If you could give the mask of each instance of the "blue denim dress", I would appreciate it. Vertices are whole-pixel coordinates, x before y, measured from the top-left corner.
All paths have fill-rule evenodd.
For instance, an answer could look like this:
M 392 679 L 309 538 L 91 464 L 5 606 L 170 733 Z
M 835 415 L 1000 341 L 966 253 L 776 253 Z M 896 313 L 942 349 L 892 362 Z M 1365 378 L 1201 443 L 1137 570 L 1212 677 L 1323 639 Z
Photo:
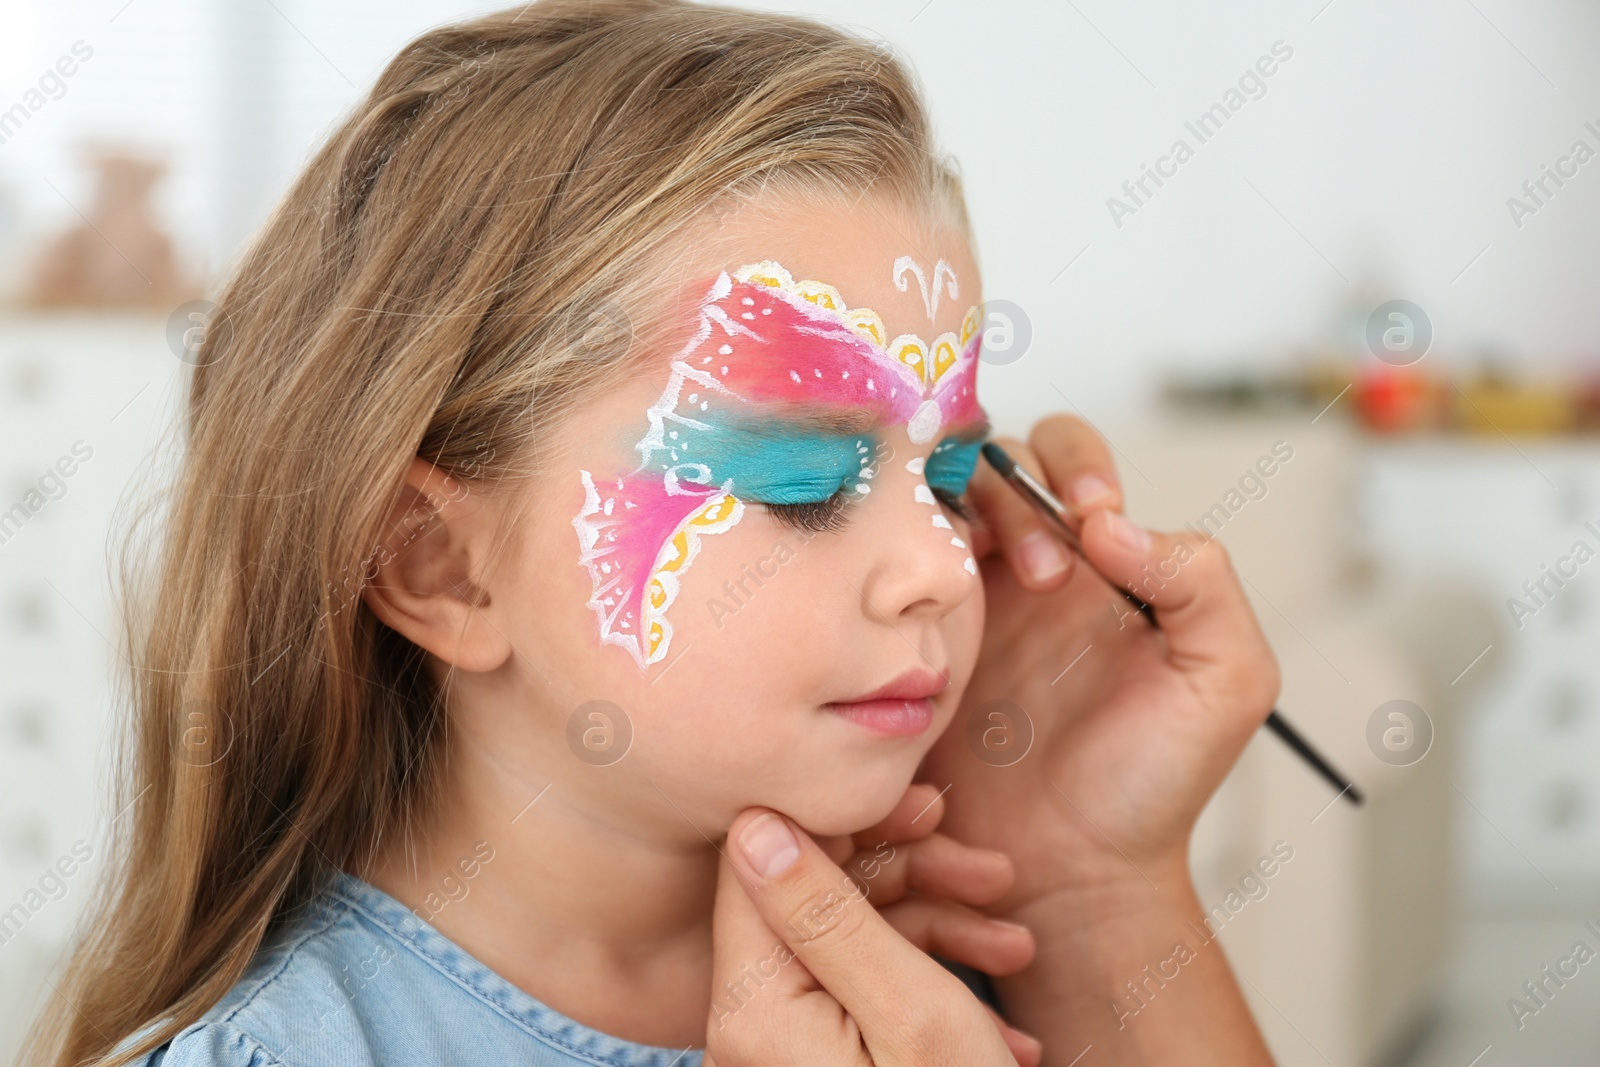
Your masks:
M 429 1067 L 483 1064 L 537 1067 L 700 1067 L 703 1049 L 647 1046 L 603 1034 L 553 1010 L 491 971 L 393 898 L 363 880 L 341 873 L 304 913 L 262 947 L 239 982 L 204 1017 L 137 1062 L 150 1067 Z
M 700 1067 L 703 1049 L 647 1046 L 601 1033 L 553 1010 L 493 972 L 387 894 L 359 878 L 341 872 L 307 909 L 259 950 L 241 980 L 199 1020 L 138 1061 L 139 1067 L 427 1067 L 490 1064 L 500 1067 Z M 987 976 L 942 959 L 982 999 L 996 1003 Z

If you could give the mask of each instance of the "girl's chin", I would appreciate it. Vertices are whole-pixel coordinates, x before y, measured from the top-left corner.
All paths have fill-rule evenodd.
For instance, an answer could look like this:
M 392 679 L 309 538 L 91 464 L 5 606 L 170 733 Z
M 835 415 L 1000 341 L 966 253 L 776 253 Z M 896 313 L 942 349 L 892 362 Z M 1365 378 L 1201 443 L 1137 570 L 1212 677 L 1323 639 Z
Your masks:
M 897 780 L 873 784 L 867 788 L 844 786 L 835 795 L 817 798 L 810 804 L 797 804 L 785 813 L 814 837 L 853 834 L 879 823 L 891 813 L 911 783 L 915 766 Z

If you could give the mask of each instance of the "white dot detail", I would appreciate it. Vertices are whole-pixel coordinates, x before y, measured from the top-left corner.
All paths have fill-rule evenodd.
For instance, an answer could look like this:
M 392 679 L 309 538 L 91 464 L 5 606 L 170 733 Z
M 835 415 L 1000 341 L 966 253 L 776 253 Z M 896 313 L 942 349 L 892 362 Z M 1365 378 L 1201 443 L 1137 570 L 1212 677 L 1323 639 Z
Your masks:
M 930 400 L 924 400 L 910 419 L 907 425 L 907 433 L 912 443 L 924 444 L 933 439 L 938 432 L 941 422 L 941 414 L 937 402 Z

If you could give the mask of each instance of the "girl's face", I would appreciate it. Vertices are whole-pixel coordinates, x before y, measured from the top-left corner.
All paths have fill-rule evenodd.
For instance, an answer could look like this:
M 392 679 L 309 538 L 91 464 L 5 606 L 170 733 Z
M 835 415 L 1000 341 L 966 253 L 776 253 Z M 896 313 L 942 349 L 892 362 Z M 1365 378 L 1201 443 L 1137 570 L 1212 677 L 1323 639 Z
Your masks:
M 501 621 L 518 652 L 507 664 L 523 702 L 552 709 L 539 719 L 562 758 L 553 776 L 618 804 L 647 784 L 700 831 L 722 830 L 747 805 L 771 805 L 820 835 L 858 830 L 887 814 L 952 716 L 974 665 L 983 621 L 983 596 L 959 503 L 987 426 L 976 398 L 980 279 L 964 239 L 877 199 L 832 205 L 766 198 L 724 217 L 698 242 L 677 294 L 672 335 L 648 348 L 643 364 L 580 409 L 544 447 L 548 463 L 519 543 L 495 580 Z

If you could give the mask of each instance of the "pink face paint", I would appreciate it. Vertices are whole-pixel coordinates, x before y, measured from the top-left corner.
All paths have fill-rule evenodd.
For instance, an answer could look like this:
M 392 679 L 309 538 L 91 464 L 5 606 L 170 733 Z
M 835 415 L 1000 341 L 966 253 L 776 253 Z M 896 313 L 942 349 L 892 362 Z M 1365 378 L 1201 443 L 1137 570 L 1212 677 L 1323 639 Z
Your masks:
M 643 667 L 666 658 L 672 631 L 666 615 L 703 536 L 727 530 L 740 520 L 744 499 L 774 504 L 823 499 L 846 487 L 865 493 L 872 475 L 870 438 L 862 428 L 905 424 L 915 444 L 932 440 L 943 427 L 983 422 L 974 389 L 980 339 L 978 308 L 968 310 L 959 333 L 944 333 L 927 342 L 909 333 L 887 340 L 881 318 L 869 308 L 849 308 L 834 287 L 814 280 L 797 281 L 775 262 L 764 261 L 718 277 L 701 303 L 695 334 L 672 363 L 666 388 L 645 413 L 649 428 L 636 446 L 642 460 L 636 470 L 597 481 L 584 470 L 585 504 L 573 522 L 580 540 L 580 561 L 591 577 L 590 607 L 596 614 L 601 640 L 627 649 Z M 955 296 L 955 276 L 941 260 L 933 281 Z
M 598 487 L 586 470 L 582 472 L 586 504 L 573 522 L 580 539 L 580 561 L 591 577 L 591 593 L 588 604 L 598 618 L 601 640 L 627 649 L 642 664 L 660 659 L 670 643 L 671 627 L 665 613 L 678 594 L 680 576 L 698 554 L 701 536 L 718 533 L 736 524 L 743 512 L 743 503 L 722 490 L 672 492 L 662 478 L 619 478 Z

